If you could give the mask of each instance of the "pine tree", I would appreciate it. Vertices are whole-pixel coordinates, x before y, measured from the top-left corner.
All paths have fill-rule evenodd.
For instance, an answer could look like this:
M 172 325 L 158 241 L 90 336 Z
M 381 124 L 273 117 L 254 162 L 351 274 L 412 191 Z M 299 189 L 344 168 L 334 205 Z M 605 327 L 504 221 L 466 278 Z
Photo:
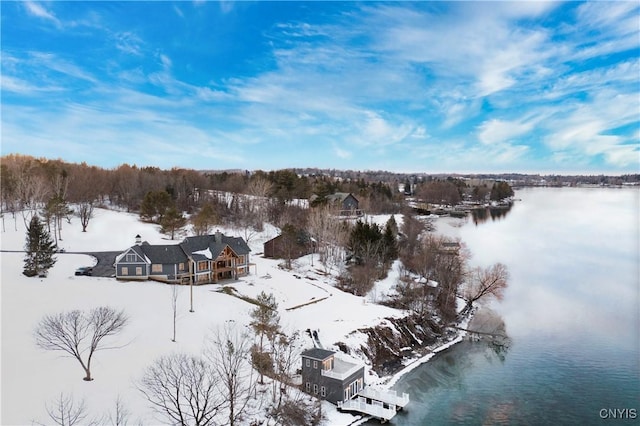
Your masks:
M 34 215 L 27 229 L 27 237 L 25 247 L 26 254 L 23 274 L 29 277 L 40 276 L 44 274 L 55 264 L 56 260 L 52 257 L 56 250 L 55 245 L 49 233 L 40 221 L 37 215 Z
M 260 384 L 264 383 L 264 373 L 272 368 L 272 361 L 269 355 L 264 352 L 264 337 L 270 339 L 273 335 L 277 334 L 280 328 L 278 310 L 278 305 L 274 295 L 261 291 L 256 300 L 257 304 L 256 308 L 250 313 L 252 319 L 251 325 L 259 339 L 259 346 L 255 348 L 252 355 L 254 364 L 260 373 Z
M 175 233 L 186 225 L 186 218 L 182 214 L 177 211 L 175 207 L 170 207 L 166 212 L 160 222 L 161 226 L 161 232 L 166 234 L 170 234 L 172 240 L 174 239 Z

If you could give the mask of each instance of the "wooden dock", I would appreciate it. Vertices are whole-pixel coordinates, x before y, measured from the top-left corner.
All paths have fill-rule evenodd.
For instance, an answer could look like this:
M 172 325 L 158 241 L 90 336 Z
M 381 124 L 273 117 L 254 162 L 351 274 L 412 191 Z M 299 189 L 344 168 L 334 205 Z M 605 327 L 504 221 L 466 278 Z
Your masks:
M 392 419 L 398 411 L 404 408 L 409 402 L 409 395 L 404 393 L 400 395 L 395 391 L 378 390 L 370 387 L 365 387 L 350 400 L 338 402 L 338 408 L 342 411 L 353 411 L 368 415 L 377 418 L 383 423 Z

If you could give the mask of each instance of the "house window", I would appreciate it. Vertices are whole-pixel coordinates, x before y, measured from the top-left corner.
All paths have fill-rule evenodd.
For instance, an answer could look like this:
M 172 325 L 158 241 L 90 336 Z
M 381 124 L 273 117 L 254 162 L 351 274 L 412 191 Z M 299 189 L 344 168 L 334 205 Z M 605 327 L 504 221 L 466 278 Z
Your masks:
M 245 257 L 246 256 L 243 255 L 239 256 L 238 260 L 238 264 L 244 264 L 245 262 Z
M 322 397 L 326 397 L 326 390 L 325 386 L 321 386 L 320 391 Z
M 318 364 L 317 361 L 314 360 L 313 363 L 313 368 L 316 369 L 318 368 Z
M 318 386 L 319 385 L 315 384 L 313 386 L 313 393 L 316 394 L 318 393 Z
M 142 267 L 136 267 L 136 275 L 143 275 L 142 271 Z
M 206 261 L 201 261 L 199 262 L 198 263 L 198 271 L 203 271 L 208 270 L 208 262 Z
M 310 382 L 306 382 L 305 388 L 306 390 L 306 392 L 310 392 Z
M 126 262 L 135 262 L 136 260 L 136 255 L 134 254 L 126 254 L 125 258 Z
M 306 359 L 306 367 L 310 367 L 310 360 L 308 359 Z M 125 269 L 127 268 L 122 268 Z
M 163 271 L 162 264 L 152 264 L 152 272 L 159 272 L 161 273 Z
M 183 263 L 179 263 L 178 268 L 179 271 L 184 271 L 185 269 L 185 264 Z
M 126 275 L 130 274 L 128 272 L 128 267 L 122 267 L 121 271 L 121 275 Z

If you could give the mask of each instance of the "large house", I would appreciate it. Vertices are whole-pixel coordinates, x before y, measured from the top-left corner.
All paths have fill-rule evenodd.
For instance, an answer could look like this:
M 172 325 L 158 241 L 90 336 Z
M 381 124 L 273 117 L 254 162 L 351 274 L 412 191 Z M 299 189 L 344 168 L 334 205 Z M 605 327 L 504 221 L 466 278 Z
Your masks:
M 211 235 L 186 237 L 181 243 L 174 245 L 152 245 L 146 242 L 142 242 L 140 236 L 136 235 L 136 244 L 117 256 L 115 262 L 116 278 L 120 280 L 154 280 L 171 283 L 190 284 L 201 284 L 216 283 L 221 280 L 237 278 L 249 274 L 249 257 L 250 249 L 244 240 L 239 237 L 229 237 L 217 232 Z

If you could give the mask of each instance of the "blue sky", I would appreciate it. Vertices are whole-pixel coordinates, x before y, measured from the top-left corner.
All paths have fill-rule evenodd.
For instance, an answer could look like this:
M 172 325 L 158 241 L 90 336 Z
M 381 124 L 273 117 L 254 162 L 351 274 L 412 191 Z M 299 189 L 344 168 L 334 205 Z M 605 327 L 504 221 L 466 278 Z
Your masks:
M 86 163 L 111 168 L 123 163 L 201 169 L 272 169 L 304 167 L 411 172 L 638 173 L 640 166 L 640 2 L 487 2 L 1 2 L 2 126 L 2 154 L 19 153 Z

